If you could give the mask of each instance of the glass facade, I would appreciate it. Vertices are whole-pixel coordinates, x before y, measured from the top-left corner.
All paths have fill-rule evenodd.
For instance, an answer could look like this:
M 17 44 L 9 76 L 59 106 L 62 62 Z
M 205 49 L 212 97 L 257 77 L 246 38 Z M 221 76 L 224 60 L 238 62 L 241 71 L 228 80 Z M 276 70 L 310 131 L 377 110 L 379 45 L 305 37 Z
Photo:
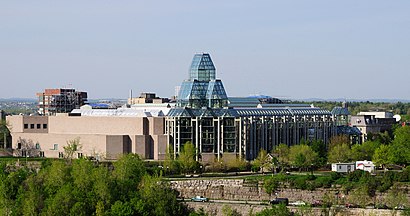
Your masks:
M 212 61 L 209 54 L 203 53 L 205 54 L 196 54 L 193 59 L 190 69 L 189 79 L 184 81 L 181 86 L 177 100 L 177 106 L 182 107 L 199 108 L 206 107 L 215 108 L 219 108 L 227 106 L 228 100 L 226 93 L 221 80 L 216 80 L 216 71 Z
M 256 158 L 261 148 L 269 152 L 281 143 L 291 145 L 299 143 L 303 140 L 323 140 L 325 144 L 335 132 L 332 115 L 329 111 L 304 105 L 303 106 L 280 104 L 263 104 L 259 106 L 261 102 L 257 99 L 249 98 L 234 98 L 228 105 L 228 98 L 221 80 L 215 79 L 216 71 L 209 54 L 195 54 L 190 68 L 189 79 L 182 82 L 177 101 L 177 107 L 172 108 L 168 113 L 165 122 L 169 145 L 173 146 L 175 156 L 179 153 L 185 143 L 192 142 L 197 149 L 197 160 L 204 160 L 213 161 L 214 157 L 219 160 L 223 157 L 237 156 L 249 160 Z

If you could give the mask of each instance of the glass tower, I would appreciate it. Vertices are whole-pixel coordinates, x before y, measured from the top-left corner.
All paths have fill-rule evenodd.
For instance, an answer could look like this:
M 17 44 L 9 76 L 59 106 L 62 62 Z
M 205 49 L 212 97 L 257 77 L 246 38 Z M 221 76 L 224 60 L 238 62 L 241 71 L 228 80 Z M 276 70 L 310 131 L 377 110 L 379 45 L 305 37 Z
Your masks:
M 215 79 L 216 75 L 216 70 L 209 54 L 205 53 L 200 54 L 195 54 L 193 58 L 189 72 L 189 79 L 184 81 L 183 82 L 180 89 L 177 100 L 177 106 L 183 107 L 198 108 L 206 107 L 213 108 L 220 108 L 226 106 L 228 99 L 224 88 L 221 80 Z

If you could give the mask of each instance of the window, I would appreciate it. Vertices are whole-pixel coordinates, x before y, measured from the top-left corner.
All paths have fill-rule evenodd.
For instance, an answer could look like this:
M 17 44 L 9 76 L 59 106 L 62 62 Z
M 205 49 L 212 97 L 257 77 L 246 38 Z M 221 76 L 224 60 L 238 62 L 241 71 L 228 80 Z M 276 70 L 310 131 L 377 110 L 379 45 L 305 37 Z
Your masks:
M 40 149 L 40 144 L 38 143 L 36 143 L 35 147 L 36 149 Z
M 43 124 L 43 129 L 47 129 L 47 124 Z
M 37 124 L 36 127 L 37 125 L 37 129 L 41 129 L 41 124 Z
M 58 144 L 54 144 L 53 146 L 53 150 L 58 150 Z
M 82 158 L 83 157 L 83 153 L 78 153 L 78 158 Z
M 45 157 L 44 151 L 40 151 L 39 153 L 39 157 Z
M 28 129 L 28 124 L 24 124 L 24 129 Z
M 34 124 L 30 124 L 30 129 L 34 129 Z
M 63 152 L 59 152 L 59 158 L 63 158 L 64 156 Z
M 18 142 L 17 149 L 21 149 L 21 145 L 23 144 L 19 143 Z

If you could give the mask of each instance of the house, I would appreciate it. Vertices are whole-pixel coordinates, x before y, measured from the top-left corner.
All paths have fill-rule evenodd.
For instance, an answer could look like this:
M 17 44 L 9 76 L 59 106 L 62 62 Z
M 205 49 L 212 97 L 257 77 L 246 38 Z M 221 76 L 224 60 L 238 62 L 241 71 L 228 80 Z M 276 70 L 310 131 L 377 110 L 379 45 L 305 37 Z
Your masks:
M 354 171 L 356 169 L 356 165 L 353 161 L 353 163 L 332 163 L 332 170 L 333 172 L 344 173 L 348 173 Z

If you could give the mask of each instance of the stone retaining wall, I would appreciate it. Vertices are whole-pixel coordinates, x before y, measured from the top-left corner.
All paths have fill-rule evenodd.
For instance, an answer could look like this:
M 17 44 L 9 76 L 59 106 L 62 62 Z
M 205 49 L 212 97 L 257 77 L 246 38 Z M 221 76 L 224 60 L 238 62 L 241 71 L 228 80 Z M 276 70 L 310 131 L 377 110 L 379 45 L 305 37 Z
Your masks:
M 189 198 L 199 195 L 207 197 L 211 199 L 232 200 L 255 201 L 268 201 L 275 197 L 285 197 L 292 201 L 302 200 L 309 203 L 312 203 L 316 200 L 323 200 L 323 196 L 326 194 L 336 201 L 341 201 L 340 203 L 344 204 L 349 196 L 342 193 L 344 192 L 339 188 L 319 188 L 313 191 L 296 189 L 284 188 L 279 189 L 276 194 L 270 195 L 265 192 L 263 186 L 263 182 L 250 181 L 246 181 L 242 179 L 221 179 L 207 180 L 197 179 L 195 180 L 173 181 L 170 182 L 172 188 L 173 188 L 180 192 L 180 197 Z M 377 193 L 373 200 L 377 203 L 384 203 L 383 199 L 385 198 L 386 194 Z M 409 198 L 410 193 L 406 194 Z M 408 190 L 408 188 L 404 188 L 403 190 Z
M 393 216 L 391 215 L 399 216 L 402 212 L 398 211 L 379 209 L 351 209 L 339 208 L 341 209 L 333 208 L 328 209 L 314 208 L 305 208 L 289 207 L 290 211 L 297 212 L 302 215 L 307 216 L 327 215 L 330 216 L 352 216 L 356 215 L 365 216 Z M 266 208 L 270 208 L 269 206 L 263 205 L 241 204 L 214 203 L 211 202 L 205 203 L 187 202 L 187 205 L 191 208 L 198 210 L 202 208 L 207 214 L 214 216 L 223 216 L 223 210 L 224 206 L 227 206 L 233 210 L 235 210 L 243 216 L 250 215 L 251 211 L 254 214 L 261 211 Z

